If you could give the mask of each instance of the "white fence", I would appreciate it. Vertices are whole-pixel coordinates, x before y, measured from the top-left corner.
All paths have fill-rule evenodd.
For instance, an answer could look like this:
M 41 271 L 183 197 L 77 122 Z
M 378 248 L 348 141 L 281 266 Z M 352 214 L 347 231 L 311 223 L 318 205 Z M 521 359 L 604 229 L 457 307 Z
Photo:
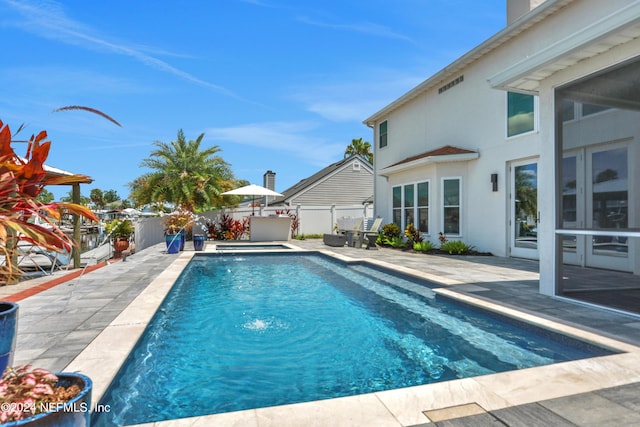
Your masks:
M 354 218 L 373 218 L 373 209 L 370 204 L 359 205 L 339 206 L 335 205 L 325 206 L 265 207 L 248 208 L 244 207 L 240 208 L 214 211 L 199 214 L 193 232 L 206 234 L 205 222 L 215 222 L 224 212 L 238 221 L 251 215 L 262 216 L 276 215 L 276 211 L 288 211 L 296 215 L 299 221 L 298 234 L 314 234 L 333 233 L 339 218 L 349 217 Z M 144 218 L 136 221 L 136 233 L 135 237 L 136 249 L 140 250 L 164 241 L 163 218 Z

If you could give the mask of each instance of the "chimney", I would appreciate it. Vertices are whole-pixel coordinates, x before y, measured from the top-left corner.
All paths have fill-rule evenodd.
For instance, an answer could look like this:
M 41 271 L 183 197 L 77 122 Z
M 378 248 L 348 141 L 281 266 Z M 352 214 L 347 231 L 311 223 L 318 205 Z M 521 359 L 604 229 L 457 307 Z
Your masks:
M 507 0 L 507 26 L 511 24 L 527 13 L 540 5 L 547 0 Z
M 275 181 L 276 173 L 270 170 L 267 170 L 263 176 L 263 186 L 273 191 L 275 191 Z M 273 196 L 267 196 L 266 199 L 267 204 L 275 199 L 275 197 Z

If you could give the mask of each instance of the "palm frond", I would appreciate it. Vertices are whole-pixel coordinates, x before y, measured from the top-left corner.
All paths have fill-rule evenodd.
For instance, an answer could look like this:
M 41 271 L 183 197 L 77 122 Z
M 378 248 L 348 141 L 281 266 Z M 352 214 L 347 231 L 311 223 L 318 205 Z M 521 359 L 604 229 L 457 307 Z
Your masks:
M 90 107 L 73 105 L 75 106 L 67 106 L 63 107 L 53 110 L 53 112 L 67 111 L 76 110 L 81 110 L 93 113 L 99 115 L 115 124 L 120 127 L 123 127 L 120 123 L 108 115 L 96 109 Z

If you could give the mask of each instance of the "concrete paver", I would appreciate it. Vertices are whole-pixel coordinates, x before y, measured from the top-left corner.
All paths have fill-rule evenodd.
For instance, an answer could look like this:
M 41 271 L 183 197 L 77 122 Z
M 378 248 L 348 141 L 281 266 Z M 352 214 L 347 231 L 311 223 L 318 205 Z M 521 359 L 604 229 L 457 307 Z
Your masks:
M 135 297 L 178 256 L 166 254 L 164 245 L 156 245 L 127 258 L 126 262 L 113 263 L 20 301 L 18 340 L 14 364 L 28 363 L 55 371 L 62 370 L 95 339 L 97 335 L 127 307 Z M 569 302 L 537 294 L 538 264 L 534 261 L 494 257 L 452 257 L 417 254 L 388 249 L 372 250 L 326 247 L 320 240 L 292 241 L 295 246 L 309 250 L 327 250 L 356 259 L 368 258 L 413 269 L 456 284 L 448 286 L 451 290 L 508 306 L 635 345 L 640 345 L 640 318 Z M 435 423 L 439 426 L 488 425 L 619 425 L 640 424 L 640 384 L 630 384 L 577 395 L 528 404 Z M 19 284 L 14 291 L 22 291 L 41 282 Z M 0 299 L 11 294 L 12 287 L 0 287 Z M 596 415 L 597 410 L 610 416 Z

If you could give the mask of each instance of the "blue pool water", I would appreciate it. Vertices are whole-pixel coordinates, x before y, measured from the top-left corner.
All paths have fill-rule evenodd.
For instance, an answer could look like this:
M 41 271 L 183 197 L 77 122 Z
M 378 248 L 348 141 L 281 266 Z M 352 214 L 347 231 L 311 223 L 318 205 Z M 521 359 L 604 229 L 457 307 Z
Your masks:
M 436 296 L 425 283 L 362 264 L 349 265 L 315 254 L 285 254 L 198 255 L 194 258 L 178 280 L 100 403 L 110 405 L 111 412 L 96 415 L 93 426 L 126 425 L 359 394 L 505 371 L 611 353 L 566 337 L 546 332 Z

